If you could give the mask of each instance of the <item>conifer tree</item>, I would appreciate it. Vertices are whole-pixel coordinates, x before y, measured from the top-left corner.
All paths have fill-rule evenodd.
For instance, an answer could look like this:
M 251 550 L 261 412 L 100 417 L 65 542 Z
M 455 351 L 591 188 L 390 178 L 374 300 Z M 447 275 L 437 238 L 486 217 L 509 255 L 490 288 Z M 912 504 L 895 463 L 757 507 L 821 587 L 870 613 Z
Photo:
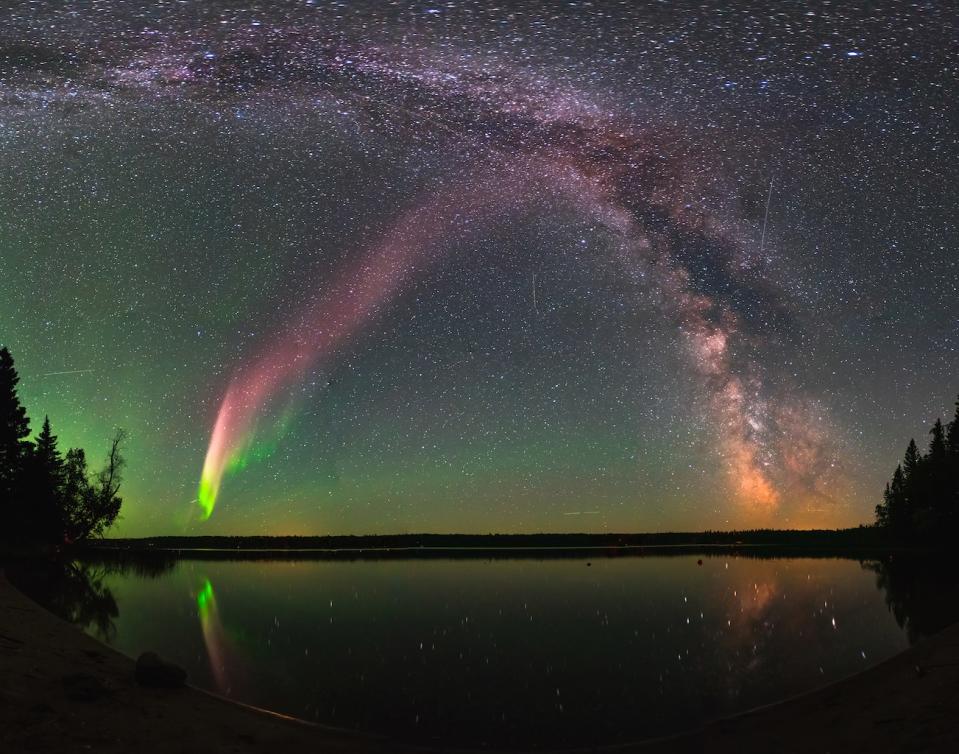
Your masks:
M 945 463 L 947 452 L 944 427 L 940 418 L 938 418 L 930 431 L 931 437 L 928 459 L 931 463 L 937 464 L 941 464 Z
M 924 481 L 922 477 L 922 456 L 914 439 L 911 439 L 904 455 L 902 466 L 902 472 L 903 476 L 902 485 L 904 501 L 900 523 L 900 531 L 905 534 L 911 534 L 916 525 L 917 519 L 923 518 L 924 498 Z
M 885 488 L 883 495 L 883 501 L 875 506 L 875 524 L 877 527 L 884 528 L 889 526 L 889 514 L 892 503 L 892 495 L 890 483 L 887 482 Z
M 911 521 L 911 514 L 906 496 L 906 486 L 905 475 L 901 464 L 896 467 L 890 486 L 890 495 L 888 515 L 888 522 L 891 528 L 899 535 L 904 535 L 909 532 Z
M 949 526 L 951 516 L 950 493 L 950 473 L 945 430 L 941 419 L 937 419 L 930 432 L 931 438 L 929 451 L 922 462 L 924 467 L 926 519 L 925 524 L 926 533 L 931 539 L 944 537 Z
M 959 462 L 959 398 L 957 398 L 955 406 L 955 414 L 953 420 L 948 424 L 946 434 L 946 445 L 947 453 L 950 457 L 953 464 Z
M 8 349 L 4 346 L 0 351 L 0 523 L 14 532 L 18 527 L 19 483 L 23 476 L 25 457 L 29 444 L 26 439 L 30 435 L 29 422 L 25 409 L 21 404 L 16 390 L 19 378 L 14 365 L 14 361 Z
M 945 490 L 943 503 L 945 526 L 950 534 L 954 534 L 959 527 L 959 398 L 956 399 L 954 419 L 946 426 L 945 439 L 946 458 L 945 463 Z
M 959 398 L 956 399 L 954 419 L 947 425 L 945 439 L 947 461 L 946 461 L 948 477 L 948 504 L 950 508 L 950 515 L 959 517 Z
M 45 417 L 44 423 L 29 459 L 28 489 L 29 499 L 25 501 L 30 523 L 27 528 L 32 537 L 41 541 L 58 542 L 62 541 L 63 532 L 61 511 L 64 476 L 64 462 L 57 446 L 57 437 L 52 433 L 49 418 Z
M 918 449 L 918 447 L 913 437 L 910 441 L 905 453 L 902 468 L 906 484 L 917 478 L 920 464 L 922 459 Z
M 45 416 L 41 431 L 36 440 L 34 454 L 35 462 L 49 470 L 51 474 L 59 474 L 62 470 L 62 460 L 57 445 L 58 439 L 52 432 L 49 417 Z

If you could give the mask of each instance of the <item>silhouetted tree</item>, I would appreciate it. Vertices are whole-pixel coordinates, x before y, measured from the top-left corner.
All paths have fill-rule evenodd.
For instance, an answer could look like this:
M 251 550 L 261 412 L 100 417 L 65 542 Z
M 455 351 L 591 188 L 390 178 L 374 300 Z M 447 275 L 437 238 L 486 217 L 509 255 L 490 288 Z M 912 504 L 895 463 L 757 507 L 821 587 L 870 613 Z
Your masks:
M 923 458 L 913 437 L 907 447 L 902 464 L 903 472 L 903 485 L 905 500 L 904 512 L 905 516 L 900 527 L 901 533 L 911 537 L 915 532 L 917 521 L 922 518 L 922 512 L 925 495 L 925 488 L 922 465 Z
M 890 526 L 898 536 L 905 536 L 909 534 L 911 516 L 906 495 L 905 477 L 902 465 L 897 465 L 890 487 L 890 496 L 888 522 Z
M 919 528 L 937 534 L 944 534 L 950 524 L 951 512 L 950 468 L 945 437 L 945 428 L 938 417 L 930 432 L 931 436 L 929 451 L 923 462 L 925 469 L 925 500 L 927 525 Z
M 62 505 L 62 494 L 64 478 L 64 463 L 57 446 L 57 437 L 53 435 L 48 417 L 45 418 L 41 433 L 37 436 L 35 444 L 27 459 L 27 498 L 23 503 L 28 525 L 27 531 L 31 539 L 54 543 L 61 542 L 63 538 Z
M 19 507 L 20 492 L 19 487 L 23 477 L 25 456 L 29 448 L 29 442 L 25 439 L 30 435 L 29 420 L 25 408 L 21 405 L 16 388 L 19 381 L 12 356 L 7 348 L 3 346 L 0 350 L 0 526 L 15 531 L 19 528 L 21 522 Z
M 930 442 L 930 446 L 928 458 L 930 462 L 940 464 L 944 463 L 947 455 L 945 436 L 945 431 L 941 419 L 937 418 L 936 422 L 930 431 L 932 438 Z
M 959 399 L 958 397 L 955 406 L 955 414 L 953 420 L 948 424 L 946 432 L 946 445 L 947 453 L 950 457 L 953 464 L 959 463 Z
M 890 527 L 890 510 L 894 503 L 891 488 L 891 484 L 887 482 L 883 494 L 883 501 L 875 506 L 875 526 L 882 528 Z
M 68 452 L 65 467 L 62 501 L 65 539 L 69 542 L 100 536 L 114 523 L 119 513 L 122 501 L 118 494 L 121 482 L 121 474 L 125 461 L 120 451 L 126 433 L 119 429 L 113 437 L 104 468 L 91 479 L 88 470 L 83 449 L 72 449 Z
M 70 448 L 65 457 L 63 486 L 62 490 L 64 521 L 67 540 L 73 540 L 77 539 L 73 532 L 77 520 L 82 517 L 82 511 L 86 508 L 93 493 L 93 489 L 89 477 L 85 453 L 81 448 Z
M 903 463 L 903 469 L 904 477 L 907 487 L 913 481 L 917 479 L 922 459 L 915 441 L 913 437 L 910 441 L 905 453 Z
M 959 398 L 956 399 L 954 419 L 947 425 L 945 441 L 946 449 L 946 464 L 950 494 L 946 503 L 948 507 L 948 518 L 952 527 L 956 528 L 959 523 Z

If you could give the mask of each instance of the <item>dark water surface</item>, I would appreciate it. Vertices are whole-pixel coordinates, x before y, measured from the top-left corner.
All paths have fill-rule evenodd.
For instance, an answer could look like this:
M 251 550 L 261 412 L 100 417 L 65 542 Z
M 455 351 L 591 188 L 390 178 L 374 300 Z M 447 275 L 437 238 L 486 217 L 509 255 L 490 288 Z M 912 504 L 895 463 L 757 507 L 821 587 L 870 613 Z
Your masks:
M 893 655 L 954 617 L 944 614 L 944 594 L 917 569 L 901 561 L 800 557 L 761 558 L 725 553 L 606 558 L 587 552 L 580 557 L 544 558 L 240 561 L 184 560 L 139 563 L 75 562 L 62 569 L 30 569 L 10 576 L 22 589 L 129 656 L 151 649 L 187 668 L 192 683 L 238 700 L 327 724 L 378 732 L 407 739 L 465 745 L 569 746 L 631 741 L 690 728 L 706 720 L 786 698 L 865 669 Z

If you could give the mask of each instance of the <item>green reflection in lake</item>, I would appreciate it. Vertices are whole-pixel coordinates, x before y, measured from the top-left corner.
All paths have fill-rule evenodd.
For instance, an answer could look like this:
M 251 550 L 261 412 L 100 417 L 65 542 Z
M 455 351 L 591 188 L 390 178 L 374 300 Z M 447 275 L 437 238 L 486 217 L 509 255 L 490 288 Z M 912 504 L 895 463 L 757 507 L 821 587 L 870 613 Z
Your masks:
M 242 701 L 324 723 L 381 732 L 413 740 L 523 746 L 610 743 L 660 735 L 806 691 L 878 663 L 955 616 L 942 615 L 946 597 L 927 569 L 888 559 L 863 562 L 832 558 L 761 558 L 722 554 L 604 558 L 592 553 L 579 558 L 236 561 L 185 560 L 128 568 L 109 563 L 72 564 L 64 588 L 45 581 L 48 601 L 129 656 L 151 649 L 187 668 L 192 682 Z M 84 598 L 108 610 L 78 609 Z

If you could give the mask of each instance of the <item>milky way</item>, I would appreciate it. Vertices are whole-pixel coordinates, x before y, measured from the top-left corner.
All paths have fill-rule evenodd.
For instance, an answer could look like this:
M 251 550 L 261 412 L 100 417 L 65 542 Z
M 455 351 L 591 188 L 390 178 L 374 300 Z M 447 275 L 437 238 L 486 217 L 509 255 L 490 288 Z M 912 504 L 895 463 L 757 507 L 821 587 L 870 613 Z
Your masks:
M 956 228 L 955 16 L 934 3 L 768 11 L 761 5 L 514 4 L 282 4 L 93 2 L 16 4 L 0 37 L 0 139 L 4 146 L 4 264 L 18 268 L 3 306 L 4 330 L 25 374 L 71 375 L 72 392 L 41 381 L 33 402 L 81 440 L 112 424 L 132 425 L 135 492 L 129 528 L 199 526 L 220 499 L 224 530 L 537 530 L 569 527 L 568 510 L 601 509 L 594 526 L 637 529 L 734 525 L 831 525 L 867 519 L 880 481 L 904 434 L 928 420 L 957 388 Z M 52 269 L 61 286 L 30 295 Z M 199 495 L 188 488 L 205 453 Z M 543 312 L 529 300 L 535 273 Z M 109 278 L 130 296 L 107 294 Z M 198 496 L 201 516 L 186 512 Z

